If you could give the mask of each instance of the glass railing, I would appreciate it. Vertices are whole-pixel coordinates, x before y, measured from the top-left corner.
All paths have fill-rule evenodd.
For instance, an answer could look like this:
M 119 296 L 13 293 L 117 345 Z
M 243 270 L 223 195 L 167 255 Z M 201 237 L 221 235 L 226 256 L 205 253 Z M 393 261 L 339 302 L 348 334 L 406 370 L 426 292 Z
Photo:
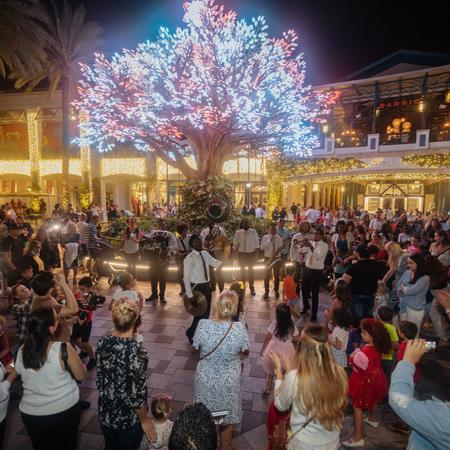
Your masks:
M 430 142 L 439 142 L 450 141 L 450 127 L 446 127 L 442 129 L 431 129 L 430 132 Z
M 388 134 L 384 133 L 380 134 L 380 145 L 390 145 L 407 144 L 416 143 L 416 131 L 410 131 L 412 132 L 400 133 L 390 133 Z
M 350 131 L 344 132 L 335 138 L 335 148 L 341 148 L 362 147 L 367 146 L 367 135 L 354 130 Z

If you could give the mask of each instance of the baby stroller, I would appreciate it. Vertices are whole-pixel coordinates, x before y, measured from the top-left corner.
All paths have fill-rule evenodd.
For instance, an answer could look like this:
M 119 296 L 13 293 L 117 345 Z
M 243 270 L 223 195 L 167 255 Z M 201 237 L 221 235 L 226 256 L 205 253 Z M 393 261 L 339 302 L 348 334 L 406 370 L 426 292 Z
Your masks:
M 115 251 L 114 246 L 107 241 L 100 238 L 97 242 L 97 246 L 94 252 L 90 251 L 90 255 L 93 260 L 91 266 L 90 274 L 96 282 L 101 277 L 111 277 L 111 269 L 110 265 L 107 261 L 112 261 L 115 257 Z

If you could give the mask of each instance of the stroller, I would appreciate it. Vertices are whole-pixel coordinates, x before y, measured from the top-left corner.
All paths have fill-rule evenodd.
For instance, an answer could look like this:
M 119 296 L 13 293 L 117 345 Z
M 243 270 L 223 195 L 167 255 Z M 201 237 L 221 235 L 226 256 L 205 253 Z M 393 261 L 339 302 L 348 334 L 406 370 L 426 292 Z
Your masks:
M 93 260 L 93 264 L 91 264 L 91 275 L 97 282 L 100 277 L 106 277 L 110 278 L 112 273 L 111 267 L 108 262 L 113 260 L 115 257 L 115 250 L 113 245 L 107 241 L 100 238 L 97 242 L 97 247 L 94 252 L 91 252 L 91 256 Z

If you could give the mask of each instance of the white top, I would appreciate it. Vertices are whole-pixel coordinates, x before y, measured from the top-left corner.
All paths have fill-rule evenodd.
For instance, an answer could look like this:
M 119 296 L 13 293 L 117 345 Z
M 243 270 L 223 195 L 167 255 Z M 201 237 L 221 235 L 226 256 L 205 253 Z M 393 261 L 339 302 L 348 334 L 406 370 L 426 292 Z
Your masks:
M 176 242 L 177 246 L 177 250 L 182 252 L 191 250 L 189 243 L 190 236 L 189 234 L 184 238 L 183 239 L 181 235 L 177 237 Z M 184 243 L 184 247 L 183 245 Z
M 167 450 L 170 436 L 173 427 L 173 423 L 170 419 L 163 422 L 159 422 L 154 420 L 153 422 L 157 436 L 157 441 L 153 443 L 148 442 L 147 440 L 148 439 L 143 439 L 143 444 L 146 440 L 149 446 L 143 448 L 151 450 L 156 449 Z M 141 445 L 141 450 L 143 447 Z
M 369 228 L 370 229 L 377 231 L 381 231 L 382 225 L 387 221 L 383 219 L 377 219 L 375 218 L 370 221 Z
M 259 248 L 259 242 L 258 235 L 255 229 L 250 228 L 247 230 L 241 229 L 236 231 L 234 238 L 234 249 L 241 253 L 252 253 Z
M 184 270 L 184 283 L 187 297 L 193 297 L 191 284 L 200 284 L 210 282 L 209 270 L 209 266 L 218 267 L 223 263 L 214 258 L 206 251 L 199 252 L 193 249 L 186 257 L 183 262 Z M 205 272 L 205 268 L 206 266 L 206 275 Z
M 15 368 L 18 375 L 22 377 L 24 392 L 19 408 L 23 413 L 35 416 L 42 416 L 56 414 L 65 411 L 75 405 L 79 400 L 79 389 L 77 384 L 68 372 L 61 368 L 59 357 L 61 342 L 52 342 L 48 352 L 47 359 L 43 366 L 38 370 L 24 368 L 22 358 L 22 354 L 23 346 L 19 350 Z
M 125 298 L 129 301 L 135 303 L 139 303 L 139 297 L 137 292 L 133 290 L 124 290 L 118 289 L 120 290 L 115 291 L 112 297 L 112 301 L 117 301 L 123 298 Z
M 304 240 L 312 240 L 313 238 L 312 234 L 306 233 L 306 234 L 299 232 L 294 235 L 291 242 L 290 255 L 290 259 L 293 261 L 302 263 L 304 262 L 304 258 L 307 252 L 307 248 L 298 244 Z M 297 245 L 295 245 L 295 241 L 297 241 Z
M 10 382 L 5 380 L 7 375 L 6 370 L 2 363 L 0 361 L 0 379 L 4 381 L 0 381 L 0 423 L 5 419 L 7 412 L 10 396 L 9 390 L 11 385 Z
M 310 208 L 305 212 L 305 216 L 308 222 L 311 223 L 315 223 L 316 217 L 316 210 L 312 208 Z
M 307 251 L 305 259 L 305 266 L 311 269 L 322 270 L 324 267 L 324 262 L 328 252 L 329 247 L 326 243 L 322 241 L 316 242 L 317 241 L 312 241 L 313 250 L 307 247 L 306 246 Z
M 277 234 L 274 235 L 268 234 L 262 237 L 260 248 L 262 250 L 264 250 L 264 257 L 270 258 L 274 256 L 275 254 L 280 255 L 279 249 L 283 248 L 283 239 Z
M 285 377 L 284 381 L 278 380 L 275 381 L 275 390 L 274 403 L 276 408 L 280 411 L 287 411 L 292 405 L 292 410 L 290 420 L 290 424 L 292 433 L 296 433 L 293 438 L 292 449 L 303 447 L 299 446 L 301 442 L 308 444 L 319 446 L 329 444 L 339 440 L 340 430 L 328 431 L 318 422 L 312 421 L 300 431 L 297 431 L 309 420 L 302 413 L 296 400 L 297 374 L 297 370 L 291 370 Z
M 77 226 L 80 236 L 80 242 L 84 243 L 84 238 L 85 234 L 84 231 L 87 226 L 88 226 L 87 222 L 83 221 L 79 221 L 77 224 Z
M 255 217 L 258 218 L 262 218 L 263 212 L 262 208 L 261 207 L 257 207 L 255 210 Z

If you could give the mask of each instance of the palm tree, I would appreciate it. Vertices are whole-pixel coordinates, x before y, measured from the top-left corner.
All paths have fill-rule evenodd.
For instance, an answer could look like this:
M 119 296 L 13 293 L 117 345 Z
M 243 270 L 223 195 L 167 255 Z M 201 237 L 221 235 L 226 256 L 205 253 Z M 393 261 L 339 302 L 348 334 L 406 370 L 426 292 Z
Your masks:
M 47 35 L 37 21 L 41 14 L 41 9 L 36 7 L 27 0 L 0 0 L 0 76 L 6 78 L 10 71 L 14 71 L 26 73 L 35 72 L 41 70 L 42 66 L 42 49 Z
M 33 89 L 42 81 L 48 79 L 50 86 L 50 93 L 54 92 L 59 86 L 61 90 L 62 134 L 63 147 L 62 152 L 62 195 L 61 202 L 63 207 L 67 207 L 69 196 L 68 188 L 69 170 L 69 152 L 70 138 L 69 134 L 70 112 L 70 105 L 73 98 L 74 88 L 79 78 L 79 63 L 88 61 L 93 55 L 94 50 L 100 46 L 102 29 L 96 22 L 86 21 L 86 10 L 83 4 L 73 9 L 67 0 L 60 7 L 52 0 L 50 9 L 46 7 L 41 0 L 30 0 L 32 7 L 33 21 L 39 25 L 45 37 L 39 61 L 43 61 L 41 69 L 29 72 L 21 69 L 13 70 L 10 77 L 16 80 L 16 88 L 26 87 L 29 91 Z M 29 57 L 34 59 L 33 54 Z

